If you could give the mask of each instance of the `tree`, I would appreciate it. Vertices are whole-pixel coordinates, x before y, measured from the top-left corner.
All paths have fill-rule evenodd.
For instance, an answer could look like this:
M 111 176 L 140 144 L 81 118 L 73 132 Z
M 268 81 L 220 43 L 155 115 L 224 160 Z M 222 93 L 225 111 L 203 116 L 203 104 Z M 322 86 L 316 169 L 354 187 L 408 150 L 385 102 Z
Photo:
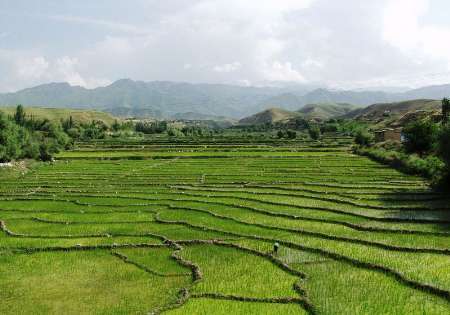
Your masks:
M 17 125 L 24 126 L 26 121 L 26 115 L 23 106 L 19 104 L 16 108 L 16 113 L 15 111 L 14 119 Z
M 449 119 L 450 113 L 450 101 L 448 98 L 444 98 L 442 101 L 442 123 L 443 125 L 447 125 Z
M 285 135 L 283 131 L 281 130 L 280 129 L 277 133 L 277 136 L 279 139 L 284 138 Z
M 438 148 L 438 152 L 445 164 L 445 172 L 440 184 L 443 186 L 449 187 L 450 185 L 450 125 L 445 125 L 447 126 L 444 126 L 439 134 Z
M 113 131 L 117 132 L 118 131 L 121 129 L 121 125 L 120 124 L 117 120 L 118 119 L 114 120 L 114 121 L 111 127 Z
M 289 139 L 295 139 L 297 137 L 297 133 L 296 132 L 292 130 L 288 130 L 287 133 L 288 140 Z
M 446 164 L 448 169 L 450 170 L 450 126 L 445 126 L 441 131 L 439 135 L 439 153 L 442 158 Z
M 418 153 L 422 154 L 428 152 L 433 148 L 437 141 L 438 133 L 438 127 L 430 121 L 416 121 L 411 123 L 404 127 L 403 132 L 405 139 L 404 147 L 407 151 L 413 153 Z
M 75 122 L 74 124 L 73 118 L 71 115 L 69 118 L 65 120 L 61 120 L 61 123 L 64 130 L 66 132 L 70 129 L 74 128 L 75 126 Z
M 321 134 L 320 129 L 316 126 L 311 126 L 308 130 L 310 138 L 314 140 L 318 140 L 320 138 Z
M 373 139 L 372 135 L 368 132 L 363 130 L 358 130 L 355 136 L 355 143 L 361 146 L 368 146 L 372 143 Z

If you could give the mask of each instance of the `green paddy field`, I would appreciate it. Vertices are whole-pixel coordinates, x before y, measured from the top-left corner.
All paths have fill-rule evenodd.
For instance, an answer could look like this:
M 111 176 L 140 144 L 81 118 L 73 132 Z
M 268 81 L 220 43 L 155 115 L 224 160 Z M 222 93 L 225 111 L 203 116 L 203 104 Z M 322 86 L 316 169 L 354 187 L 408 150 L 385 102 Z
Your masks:
M 306 142 L 253 144 L 242 142 L 221 143 L 107 142 L 80 144 L 77 150 L 61 153 L 53 164 L 43 164 L 22 175 L 1 175 L 0 180 L 0 314 L 343 314 L 450 314 L 450 195 L 431 191 L 424 179 L 407 175 L 350 152 L 348 139 L 343 138 L 317 145 Z M 271 252 L 276 241 L 281 245 L 278 253 Z

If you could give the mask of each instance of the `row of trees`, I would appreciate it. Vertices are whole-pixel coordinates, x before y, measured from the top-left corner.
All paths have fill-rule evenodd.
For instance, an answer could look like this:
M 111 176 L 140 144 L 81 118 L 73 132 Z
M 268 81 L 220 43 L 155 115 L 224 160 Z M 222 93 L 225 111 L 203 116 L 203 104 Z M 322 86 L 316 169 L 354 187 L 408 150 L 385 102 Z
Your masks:
M 118 131 L 124 128 L 129 128 L 130 126 L 116 122 L 109 128 L 103 121 L 92 121 L 88 123 L 83 123 L 77 122 L 71 117 L 64 119 L 59 122 L 51 121 L 47 119 L 38 119 L 32 116 L 27 116 L 23 105 L 18 105 L 14 114 L 11 118 L 0 112 L 0 161 L 3 162 L 20 159 L 33 159 L 45 161 L 51 160 L 55 154 L 62 150 L 71 148 L 76 140 L 84 140 L 101 139 L 106 137 L 108 132 L 114 130 Z
M 71 139 L 63 130 L 60 124 L 56 124 L 47 120 L 27 119 L 24 108 L 19 104 L 13 117 L 8 117 L 4 114 L 0 112 L 0 162 L 7 162 L 16 159 L 30 158 L 31 159 L 39 159 L 45 161 L 51 160 L 53 155 L 61 150 L 71 145 Z
M 447 124 L 445 118 L 441 127 L 439 125 L 430 121 L 416 121 L 406 126 L 403 130 L 403 135 L 405 139 L 403 146 L 406 152 L 411 153 L 415 153 L 422 157 L 432 156 L 436 156 L 442 159 L 445 164 L 444 175 L 441 177 L 445 184 L 450 186 L 450 125 Z

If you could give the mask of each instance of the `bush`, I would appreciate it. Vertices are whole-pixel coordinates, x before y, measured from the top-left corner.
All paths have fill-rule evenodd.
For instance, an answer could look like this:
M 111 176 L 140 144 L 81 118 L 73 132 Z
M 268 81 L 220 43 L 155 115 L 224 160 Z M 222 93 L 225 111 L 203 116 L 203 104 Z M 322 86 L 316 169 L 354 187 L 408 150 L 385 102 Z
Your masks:
M 355 143 L 361 146 L 369 146 L 373 141 L 373 137 L 369 132 L 362 130 L 358 130 L 355 136 Z
M 424 159 L 415 154 L 411 155 L 406 154 L 396 151 L 390 151 L 382 149 L 366 148 L 356 148 L 355 153 L 369 157 L 372 159 L 400 170 L 408 174 L 419 175 L 431 179 L 435 182 L 441 178 L 445 168 L 444 163 L 438 157 L 430 156 Z
M 320 129 L 316 126 L 311 126 L 308 130 L 309 135 L 311 139 L 316 140 L 318 140 L 320 138 L 321 134 Z
M 443 177 L 441 183 L 441 185 L 448 187 L 450 187 L 450 126 L 448 125 L 443 128 L 442 129 L 439 135 L 438 147 L 438 151 L 439 155 L 443 160 L 445 164 L 445 169 Z
M 292 130 L 288 130 L 287 133 L 287 138 L 290 139 L 295 139 L 297 137 L 297 133 L 296 132 Z
M 405 137 L 405 141 L 404 145 L 406 150 L 409 152 L 414 152 L 423 154 L 432 150 L 436 144 L 438 136 L 438 129 L 437 125 L 429 121 L 416 121 L 409 124 L 403 129 L 403 133 Z
M 285 134 L 284 134 L 283 130 L 279 130 L 277 133 L 277 138 L 282 139 L 280 138 L 284 138 Z

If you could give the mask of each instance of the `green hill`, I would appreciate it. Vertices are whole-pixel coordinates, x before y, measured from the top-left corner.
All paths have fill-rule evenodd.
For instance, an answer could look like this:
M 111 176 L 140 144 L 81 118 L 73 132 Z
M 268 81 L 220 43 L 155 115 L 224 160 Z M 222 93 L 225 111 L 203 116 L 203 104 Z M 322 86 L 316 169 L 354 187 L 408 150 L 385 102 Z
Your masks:
M 397 117 L 401 117 L 409 112 L 421 110 L 432 111 L 441 109 L 441 100 L 421 99 L 415 99 L 417 100 L 412 100 L 400 102 L 375 104 L 365 108 L 355 110 L 350 112 L 343 117 L 346 118 L 370 120 L 377 120 Z
M 287 111 L 279 108 L 271 108 L 240 120 L 238 124 L 245 125 L 256 125 L 268 123 L 282 122 L 299 116 L 299 114 L 294 112 Z
M 300 115 L 306 119 L 315 119 L 326 120 L 332 118 L 341 116 L 346 114 L 358 108 L 358 106 L 346 103 L 320 103 L 318 104 L 309 104 L 297 111 Z
M 72 116 L 75 121 L 82 122 L 89 122 L 93 120 L 103 121 L 105 123 L 109 125 L 113 123 L 117 118 L 108 113 L 98 111 L 88 110 L 79 110 L 69 109 L 55 108 L 33 107 L 25 107 L 25 111 L 28 116 L 32 116 L 39 119 L 48 119 L 52 121 L 58 121 L 62 119 L 66 119 Z M 15 107 L 0 107 L 0 111 L 1 111 L 8 115 L 14 115 L 15 111 Z

